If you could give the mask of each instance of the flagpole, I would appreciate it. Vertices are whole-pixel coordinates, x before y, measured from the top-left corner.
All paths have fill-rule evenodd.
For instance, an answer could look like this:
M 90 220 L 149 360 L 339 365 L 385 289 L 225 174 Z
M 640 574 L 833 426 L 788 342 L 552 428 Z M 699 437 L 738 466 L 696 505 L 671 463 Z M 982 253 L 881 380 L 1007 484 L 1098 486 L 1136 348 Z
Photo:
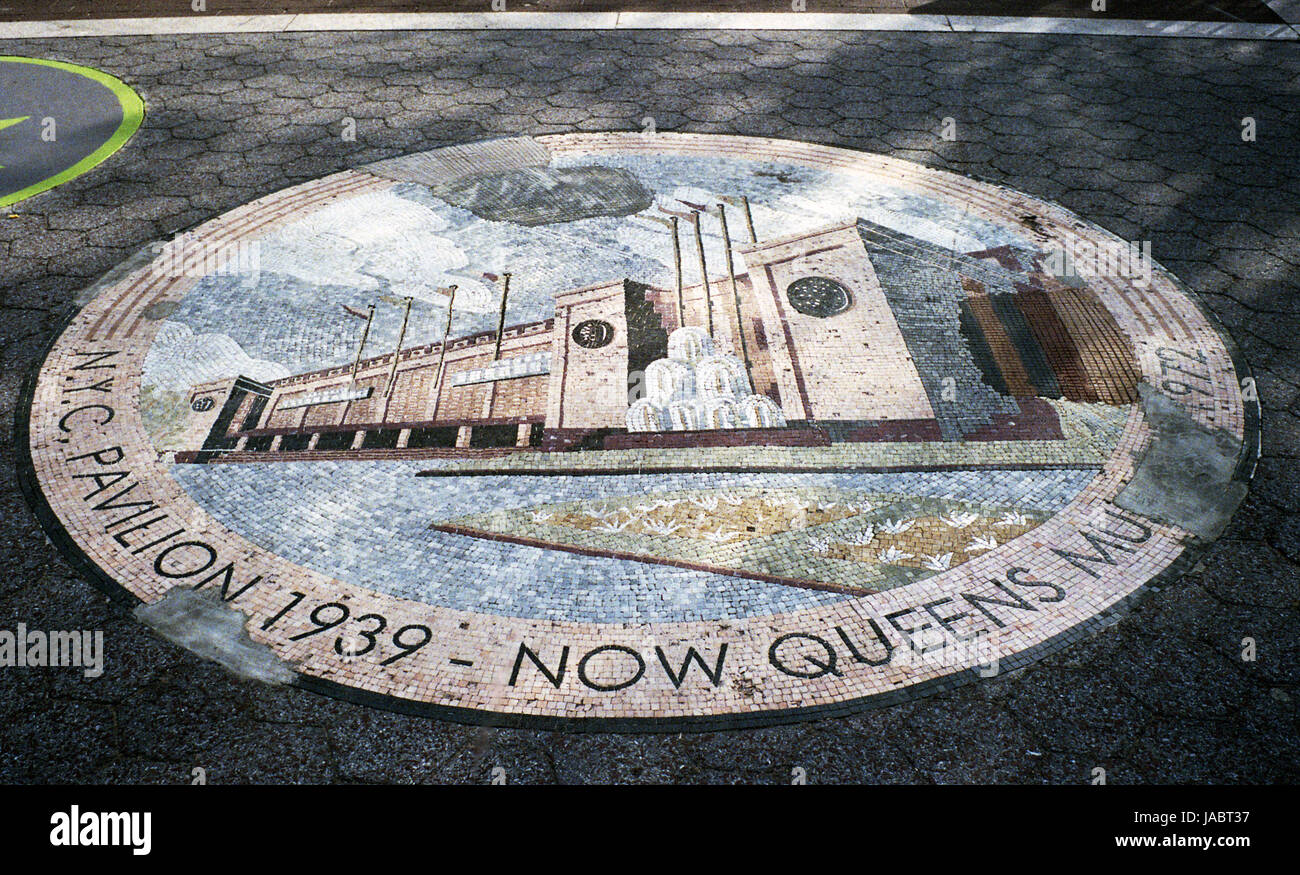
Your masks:
M 395 378 L 400 356 L 400 352 L 406 331 L 413 299 L 408 296 L 405 300 L 405 308 L 404 315 L 393 357 L 393 361 L 386 389 L 386 402 L 391 399 L 395 383 Z
M 435 400 L 431 416 L 435 421 L 443 389 L 445 359 L 449 340 L 449 335 L 452 324 L 455 294 L 458 286 L 454 284 L 448 287 L 448 291 L 450 292 L 447 317 L 444 330 L 444 335 L 440 347 L 440 356 L 436 373 L 437 377 Z
M 746 222 L 748 234 L 750 238 L 750 243 L 758 243 L 757 239 L 749 200 L 747 196 L 741 195 L 740 199 Z
M 742 208 L 746 224 L 747 232 L 751 243 L 758 243 L 754 226 L 751 208 L 748 197 L 744 195 L 736 196 L 719 195 L 719 199 L 724 203 Z
M 683 268 L 679 224 L 679 216 L 674 214 L 667 218 L 655 215 L 643 216 L 646 220 L 655 222 L 668 228 L 672 236 L 675 286 L 677 305 L 678 327 L 684 327 L 686 323 L 685 314 Z
M 493 361 L 499 361 L 500 359 L 507 305 L 507 299 L 509 290 L 511 275 L 510 273 L 502 273 L 502 289 L 496 340 L 494 355 Z
M 750 381 L 751 391 L 753 388 L 752 363 L 749 356 L 744 330 L 740 295 L 737 282 L 725 209 L 725 205 L 719 203 L 718 212 L 723 240 L 726 266 L 736 311 L 738 337 L 744 363 Z
M 373 318 L 375 309 L 374 303 L 368 306 L 368 313 L 360 342 L 351 371 L 350 384 L 355 385 L 357 373 Z
M 708 333 L 713 338 L 714 328 L 713 314 L 706 262 L 701 232 L 701 214 L 699 210 L 694 210 L 692 221 L 700 271 L 702 279 L 702 287 L 706 305 Z
M 679 328 L 685 326 L 683 276 L 683 270 L 679 232 L 679 218 L 673 215 L 670 219 L 672 237 L 675 273 L 675 286 L 678 308 Z

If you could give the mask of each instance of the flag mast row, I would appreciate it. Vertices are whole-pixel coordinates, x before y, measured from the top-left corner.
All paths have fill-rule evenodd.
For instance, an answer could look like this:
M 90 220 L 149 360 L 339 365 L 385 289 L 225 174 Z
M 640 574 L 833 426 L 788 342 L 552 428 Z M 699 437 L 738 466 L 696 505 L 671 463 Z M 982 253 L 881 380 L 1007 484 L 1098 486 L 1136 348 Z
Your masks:
M 749 357 L 741 319 L 741 305 L 732 255 L 732 244 L 728 230 L 725 204 L 742 208 L 750 243 L 758 243 L 748 196 L 734 197 L 723 195 L 714 209 L 681 201 L 692 209 L 690 213 L 679 213 L 659 207 L 668 217 L 651 215 L 643 217 L 670 228 L 672 242 L 678 324 L 685 326 L 684 283 L 679 223 L 682 218 L 691 222 L 706 306 L 707 322 L 710 338 L 714 333 L 713 309 L 701 228 L 701 214 L 716 210 L 723 238 L 726 266 L 736 308 L 738 336 L 746 369 L 752 373 L 752 363 Z M 365 320 L 350 376 L 350 383 L 355 387 L 356 377 L 375 314 L 375 304 L 369 304 L 364 315 L 357 309 L 346 304 L 342 307 L 347 314 Z M 494 354 L 494 361 L 500 360 L 511 274 L 496 275 L 484 272 L 484 277 L 502 284 Z M 447 347 L 451 328 L 457 284 L 434 290 L 449 297 L 448 310 L 441 344 L 437 378 L 438 391 L 440 395 Z M 413 298 L 407 296 L 386 394 L 390 396 L 403 340 L 405 336 Z

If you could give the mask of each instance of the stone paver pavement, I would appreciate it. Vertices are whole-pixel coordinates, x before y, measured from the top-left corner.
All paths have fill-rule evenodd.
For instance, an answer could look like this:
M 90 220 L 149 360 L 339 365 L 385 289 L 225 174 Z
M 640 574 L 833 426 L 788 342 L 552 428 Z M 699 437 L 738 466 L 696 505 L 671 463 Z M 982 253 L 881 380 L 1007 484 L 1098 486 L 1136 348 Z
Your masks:
M 136 138 L 97 171 L 16 207 L 0 219 L 0 409 L 11 417 L 23 380 L 76 304 L 76 293 L 138 248 L 272 191 L 350 166 L 449 143 L 521 133 L 637 128 L 650 115 L 659 129 L 775 136 L 875 151 L 995 181 L 1062 204 L 1127 239 L 1151 239 L 1155 257 L 1201 294 L 1237 340 L 1255 376 L 1264 412 L 1264 453 L 1256 483 L 1227 531 L 1183 580 L 1147 598 L 1118 626 L 1014 676 L 853 718 L 759 731 L 660 736 L 581 735 L 476 729 L 389 714 L 301 693 L 246 685 L 153 635 L 77 577 L 44 538 L 14 485 L 12 442 L 5 442 L 0 505 L 0 626 L 105 629 L 108 670 L 96 681 L 72 672 L 0 672 L 0 781 L 183 782 L 201 765 L 212 781 L 483 781 L 500 765 L 512 781 L 786 782 L 797 765 L 814 781 L 1086 783 L 1099 765 L 1114 783 L 1295 781 L 1300 776 L 1296 702 L 1300 662 L 1300 505 L 1295 464 L 1300 451 L 1300 296 L 1300 178 L 1296 174 L 1300 56 L 1288 45 L 1231 41 L 931 34 L 926 33 L 363 33 L 8 41 L 2 50 L 101 66 L 135 87 L 149 112 Z M 944 116 L 958 122 L 955 143 L 937 136 Z M 344 116 L 358 120 L 355 143 L 338 136 Z M 1245 637 L 1258 641 L 1258 662 L 1239 658 Z M 1254 117 L 1259 140 L 1242 142 L 1241 121 Z

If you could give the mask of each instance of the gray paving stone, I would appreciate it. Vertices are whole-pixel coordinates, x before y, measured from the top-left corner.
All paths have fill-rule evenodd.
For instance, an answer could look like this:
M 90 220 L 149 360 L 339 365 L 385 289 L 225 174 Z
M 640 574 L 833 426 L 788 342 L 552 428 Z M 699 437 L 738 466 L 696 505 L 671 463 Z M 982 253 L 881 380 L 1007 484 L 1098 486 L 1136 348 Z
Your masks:
M 1292 46 L 1212 40 L 1092 39 L 1059 36 L 641 31 L 621 33 L 329 33 L 11 41 L 5 51 L 96 63 L 140 89 L 150 108 L 137 138 L 93 173 L 0 213 L 0 413 L 11 414 L 20 376 L 33 367 L 81 288 L 149 240 L 297 182 L 377 159 L 491 135 L 635 127 L 650 114 L 660 128 L 773 135 L 891 153 L 1050 197 L 1107 228 L 1153 242 L 1158 259 L 1210 300 L 1255 372 L 1265 413 L 1264 460 L 1240 515 L 1179 587 L 1157 592 L 1120 624 L 1013 677 L 897 708 L 804 726 L 663 738 L 479 730 L 390 715 L 296 691 L 271 691 L 245 683 L 156 638 L 85 585 L 46 541 L 14 490 L 12 448 L 0 443 L 0 613 L 66 628 L 105 628 L 112 676 L 92 683 L 62 673 L 0 672 L 0 781 L 183 782 L 197 764 L 219 781 L 489 781 L 494 766 L 521 782 L 789 782 L 792 765 L 805 766 L 812 782 L 1085 782 L 1098 764 L 1114 783 L 1297 780 L 1296 682 L 1297 626 L 1277 620 L 1300 608 L 1300 494 L 1294 462 L 1300 442 L 1300 377 L 1295 338 L 1300 182 L 1293 163 L 1300 122 L 1293 108 L 1300 61 Z M 1232 640 L 1256 625 L 1270 660 L 1246 669 L 1232 661 Z M 959 143 L 943 143 L 926 116 L 958 118 Z M 1257 117 L 1260 140 L 1241 143 L 1240 118 Z M 356 143 L 337 136 L 343 114 L 359 120 Z

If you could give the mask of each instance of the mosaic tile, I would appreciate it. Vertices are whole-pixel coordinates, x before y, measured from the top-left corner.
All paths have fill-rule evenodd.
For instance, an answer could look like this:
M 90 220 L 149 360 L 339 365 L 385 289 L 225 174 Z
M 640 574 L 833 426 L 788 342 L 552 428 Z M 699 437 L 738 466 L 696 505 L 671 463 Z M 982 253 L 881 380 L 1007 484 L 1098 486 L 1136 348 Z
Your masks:
M 214 220 L 164 247 L 159 258 L 102 289 L 53 347 L 33 391 L 26 446 L 51 528 L 109 584 L 150 605 L 190 589 L 242 614 L 251 638 L 294 669 L 297 683 L 332 694 L 479 722 L 651 729 L 755 724 L 832 713 L 975 678 L 987 665 L 1019 665 L 1087 633 L 1210 536 L 1240 500 L 1256 446 L 1257 402 L 1243 397 L 1232 345 L 1170 274 L 1065 276 L 1051 265 L 1055 251 L 1123 244 L 1062 209 L 1015 192 L 883 157 L 794 142 L 713 135 L 582 134 L 493 141 L 386 161 L 282 191 Z

